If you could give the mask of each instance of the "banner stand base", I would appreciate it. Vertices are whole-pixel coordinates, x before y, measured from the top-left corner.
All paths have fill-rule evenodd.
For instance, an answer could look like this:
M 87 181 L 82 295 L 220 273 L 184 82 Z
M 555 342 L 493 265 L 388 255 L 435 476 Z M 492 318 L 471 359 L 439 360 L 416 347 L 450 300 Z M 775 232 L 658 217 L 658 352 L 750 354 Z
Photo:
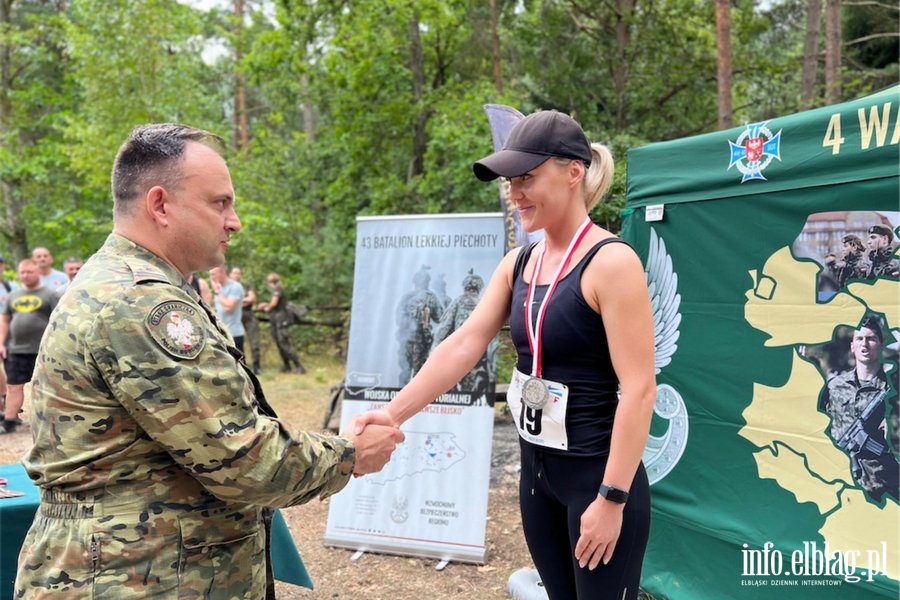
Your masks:
M 448 565 L 450 561 L 447 559 L 441 559 L 435 566 L 435 571 L 443 571 Z M 365 550 L 356 550 L 351 556 L 349 560 L 352 562 L 356 562 L 365 554 Z

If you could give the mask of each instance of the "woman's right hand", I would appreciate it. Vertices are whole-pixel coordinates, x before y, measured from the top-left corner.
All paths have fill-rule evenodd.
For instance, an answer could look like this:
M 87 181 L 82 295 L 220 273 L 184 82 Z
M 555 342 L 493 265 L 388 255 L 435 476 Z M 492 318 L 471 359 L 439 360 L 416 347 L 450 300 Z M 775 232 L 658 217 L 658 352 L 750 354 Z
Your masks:
M 346 429 L 354 435 L 361 435 L 368 424 L 374 424 L 398 428 L 400 427 L 386 409 L 381 409 L 358 414 L 352 417 Z

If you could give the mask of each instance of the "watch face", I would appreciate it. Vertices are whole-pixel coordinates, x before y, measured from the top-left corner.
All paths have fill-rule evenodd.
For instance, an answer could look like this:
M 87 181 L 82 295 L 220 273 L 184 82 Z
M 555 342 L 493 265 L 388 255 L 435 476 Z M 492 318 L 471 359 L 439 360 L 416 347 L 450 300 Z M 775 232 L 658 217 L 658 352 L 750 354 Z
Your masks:
M 604 496 L 608 500 L 617 503 L 625 503 L 628 497 L 628 493 L 622 490 L 604 485 L 602 485 L 600 489 L 600 494 Z

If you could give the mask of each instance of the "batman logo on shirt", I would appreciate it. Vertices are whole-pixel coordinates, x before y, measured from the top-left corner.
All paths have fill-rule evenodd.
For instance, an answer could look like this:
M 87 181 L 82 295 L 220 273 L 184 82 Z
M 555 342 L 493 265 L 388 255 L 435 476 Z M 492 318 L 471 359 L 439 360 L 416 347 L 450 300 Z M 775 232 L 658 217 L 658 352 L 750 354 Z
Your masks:
M 43 303 L 42 299 L 36 295 L 25 294 L 15 299 L 11 305 L 12 312 L 19 313 L 25 313 L 37 311 L 42 307 Z

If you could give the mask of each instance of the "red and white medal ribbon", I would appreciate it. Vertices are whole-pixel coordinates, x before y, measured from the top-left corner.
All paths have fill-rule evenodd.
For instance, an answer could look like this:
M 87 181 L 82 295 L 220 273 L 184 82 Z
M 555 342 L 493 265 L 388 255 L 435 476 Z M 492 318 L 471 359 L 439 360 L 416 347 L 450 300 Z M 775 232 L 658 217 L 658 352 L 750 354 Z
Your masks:
M 532 314 L 536 284 L 541 268 L 546 246 L 546 242 L 538 256 L 529 286 L 525 309 L 526 331 L 533 358 L 532 370 L 531 375 L 540 379 L 542 371 L 542 360 L 541 335 L 545 313 L 551 297 L 558 283 L 578 246 L 593 224 L 588 216 L 579 228 L 571 240 L 553 280 L 539 306 L 536 317 L 532 326 Z

